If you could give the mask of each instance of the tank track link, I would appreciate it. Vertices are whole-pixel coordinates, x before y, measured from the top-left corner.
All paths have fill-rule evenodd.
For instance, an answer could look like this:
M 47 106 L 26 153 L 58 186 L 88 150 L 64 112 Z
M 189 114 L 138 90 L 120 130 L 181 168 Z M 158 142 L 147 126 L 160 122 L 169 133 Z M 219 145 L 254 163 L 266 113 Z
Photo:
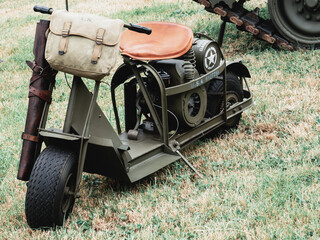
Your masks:
M 222 1 L 214 6 L 207 0 L 192 0 L 205 6 L 205 10 L 219 15 L 224 22 L 229 22 L 235 24 L 240 31 L 245 31 L 251 33 L 255 37 L 259 39 L 270 43 L 282 49 L 292 51 L 297 49 L 298 47 L 295 43 L 291 43 L 284 38 L 277 30 L 274 26 L 271 20 L 265 20 L 259 16 L 259 8 L 257 8 L 252 11 L 247 10 L 243 6 L 244 0 L 236 2 L 231 0 L 232 1 L 222 2 Z M 221 32 L 219 37 L 221 37 Z M 223 32 L 222 35 L 223 38 Z

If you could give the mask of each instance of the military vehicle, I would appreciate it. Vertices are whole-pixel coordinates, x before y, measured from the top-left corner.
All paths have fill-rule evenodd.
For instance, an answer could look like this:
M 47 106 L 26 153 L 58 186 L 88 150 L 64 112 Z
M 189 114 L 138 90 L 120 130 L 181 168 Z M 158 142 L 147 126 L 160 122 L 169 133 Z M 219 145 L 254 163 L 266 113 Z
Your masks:
M 226 21 L 235 24 L 239 30 L 248 32 L 252 34 L 257 38 L 268 42 L 283 49 L 292 50 L 299 48 L 307 48 L 311 49 L 320 47 L 320 0 L 268 0 L 268 8 L 270 16 L 270 19 L 264 19 L 259 16 L 259 8 L 256 8 L 252 11 L 245 9 L 244 4 L 247 0 L 227 0 L 223 1 L 217 0 L 192 0 L 205 6 L 205 9 L 210 12 L 220 15 L 223 22 L 221 26 L 218 43 L 222 44 Z
M 190 168 L 200 175 L 181 153 L 181 149 L 220 128 L 229 129 L 237 126 L 242 113 L 252 105 L 252 96 L 246 78 L 250 78 L 249 70 L 239 61 L 226 61 L 217 43 L 204 34 L 194 34 L 190 28 L 184 25 L 166 22 L 144 22 L 137 25 L 124 23 L 120 20 L 113 20 L 86 14 L 78 14 L 65 11 L 54 11 L 50 7 L 34 6 L 35 11 L 52 15 L 51 21 L 41 20 L 37 25 L 34 47 L 35 62 L 27 62 L 33 73 L 29 88 L 29 102 L 25 130 L 22 135 L 23 145 L 17 179 L 28 181 L 26 197 L 26 219 L 31 228 L 61 226 L 72 210 L 75 200 L 78 196 L 83 172 L 95 173 L 113 178 L 121 182 L 135 182 L 182 158 Z M 92 93 L 87 81 L 81 79 L 94 71 L 83 71 L 88 65 L 92 70 L 94 64 L 100 64 L 103 59 L 116 59 L 119 45 L 123 60 L 111 79 L 110 86 L 113 110 L 116 121 L 116 131 L 112 126 L 97 102 L 102 76 L 88 78 L 96 81 Z M 57 71 L 74 74 L 63 129 L 46 128 L 53 88 Z M 80 57 L 70 57 L 61 65 L 55 66 L 53 61 L 49 66 L 50 53 L 54 53 L 55 61 L 66 59 L 66 55 Z M 118 113 L 119 103 L 124 105 L 124 120 Z M 101 49 L 100 58 L 95 58 L 96 50 Z M 40 154 L 42 141 L 47 146 Z M 84 59 L 85 65 L 79 63 L 79 59 Z M 105 69 L 110 72 L 112 64 Z M 122 33 L 122 26 L 128 29 Z M 83 44 L 80 51 L 78 45 Z

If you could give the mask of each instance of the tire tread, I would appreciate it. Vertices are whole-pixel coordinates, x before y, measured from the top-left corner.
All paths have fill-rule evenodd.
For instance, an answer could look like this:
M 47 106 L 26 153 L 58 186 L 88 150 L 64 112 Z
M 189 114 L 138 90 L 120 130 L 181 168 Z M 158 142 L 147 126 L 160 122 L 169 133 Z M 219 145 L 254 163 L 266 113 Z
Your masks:
M 39 156 L 35 163 L 28 183 L 28 187 L 26 196 L 25 207 L 27 222 L 31 228 L 48 227 L 53 227 L 58 224 L 55 218 L 55 200 L 62 173 L 69 159 L 73 153 L 69 150 L 54 146 L 48 146 Z

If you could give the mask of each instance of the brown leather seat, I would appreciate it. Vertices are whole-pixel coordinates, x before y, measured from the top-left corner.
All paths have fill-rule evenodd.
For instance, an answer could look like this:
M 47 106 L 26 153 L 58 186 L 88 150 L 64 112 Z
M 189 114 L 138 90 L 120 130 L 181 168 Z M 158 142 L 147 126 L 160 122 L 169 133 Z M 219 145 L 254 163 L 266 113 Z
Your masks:
M 124 32 L 121 38 L 120 46 L 120 50 L 122 55 L 126 55 L 135 59 L 142 60 L 154 60 L 175 58 L 180 56 L 186 53 L 191 47 L 193 43 L 193 34 L 192 30 L 188 27 L 184 25 L 174 23 L 164 22 L 144 22 L 138 24 L 152 29 L 152 33 L 148 35 L 128 30 L 124 31 Z

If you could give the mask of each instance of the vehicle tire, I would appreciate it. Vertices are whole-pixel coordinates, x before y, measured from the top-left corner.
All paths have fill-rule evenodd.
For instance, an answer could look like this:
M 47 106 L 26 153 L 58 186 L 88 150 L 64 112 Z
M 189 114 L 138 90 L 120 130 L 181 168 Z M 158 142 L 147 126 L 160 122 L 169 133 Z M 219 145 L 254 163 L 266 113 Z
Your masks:
M 223 82 L 218 80 L 211 82 L 209 86 L 207 91 L 208 95 L 207 115 L 212 117 L 220 113 L 223 109 L 224 104 L 223 93 Z M 226 76 L 227 84 L 227 108 L 234 104 L 243 100 L 243 91 L 241 83 L 237 75 L 232 72 L 227 72 Z M 242 113 L 240 113 L 229 120 L 218 130 L 228 130 L 232 128 L 236 128 L 238 126 Z M 216 132 L 218 131 L 213 131 Z
M 286 39 L 290 42 L 302 47 L 313 48 L 320 48 L 320 1 L 295 1 L 285 0 L 281 1 L 277 0 L 268 0 L 268 8 L 271 20 L 276 28 L 281 34 Z
M 65 219 L 67 219 L 72 210 L 75 201 L 74 194 L 76 186 L 76 165 L 77 155 L 71 150 L 55 146 L 49 146 L 43 150 L 37 159 L 33 168 L 27 187 L 25 206 L 25 211 L 28 224 L 32 228 L 49 227 L 62 226 Z

